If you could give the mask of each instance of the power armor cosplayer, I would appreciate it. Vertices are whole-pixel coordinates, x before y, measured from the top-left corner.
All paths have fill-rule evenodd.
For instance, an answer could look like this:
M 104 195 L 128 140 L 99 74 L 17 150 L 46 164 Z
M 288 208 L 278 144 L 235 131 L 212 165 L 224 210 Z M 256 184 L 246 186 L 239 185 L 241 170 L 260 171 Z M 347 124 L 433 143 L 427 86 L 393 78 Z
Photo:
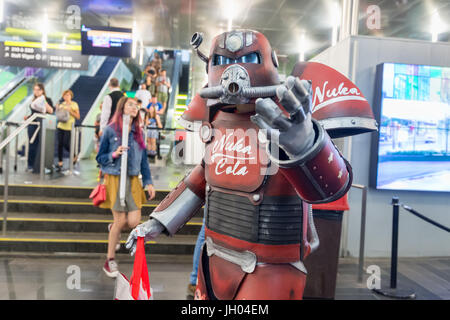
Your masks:
M 137 237 L 152 239 L 163 233 L 172 236 L 205 204 L 206 241 L 200 260 L 196 299 L 302 299 L 307 272 L 302 261 L 320 245 L 312 217 L 311 204 L 335 201 L 345 195 L 351 185 L 352 177 L 351 167 L 333 143 L 327 130 L 335 137 L 373 130 L 375 126 L 369 105 L 354 84 L 337 72 L 323 65 L 299 63 L 283 84 L 279 82 L 277 57 L 264 35 L 253 30 L 235 30 L 216 36 L 208 58 L 198 50 L 203 37 L 197 33 L 193 36 L 191 43 L 201 59 L 207 63 L 208 83 L 195 97 L 179 121 L 189 130 L 198 130 L 205 145 L 205 153 L 202 164 L 196 166 L 168 195 L 150 215 L 150 219 L 132 231 L 126 245 L 133 253 Z M 313 108 L 329 112 L 314 118 L 311 114 Z M 339 108 L 343 100 L 346 108 Z M 313 87 L 319 88 L 313 94 Z

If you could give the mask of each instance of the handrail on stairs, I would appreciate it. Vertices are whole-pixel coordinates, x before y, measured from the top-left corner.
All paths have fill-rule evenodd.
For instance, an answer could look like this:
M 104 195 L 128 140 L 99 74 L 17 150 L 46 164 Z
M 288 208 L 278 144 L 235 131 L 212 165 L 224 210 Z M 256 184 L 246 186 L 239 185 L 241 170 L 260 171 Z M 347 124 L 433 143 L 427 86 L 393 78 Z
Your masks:
M 11 133 L 9 133 L 11 125 L 19 125 L 16 123 L 12 123 L 4 121 L 1 125 L 1 127 L 6 126 L 7 137 L 0 143 L 0 153 L 2 153 L 4 148 L 6 148 L 6 158 L 4 174 L 4 192 L 3 213 L 3 217 L 2 232 L 5 236 L 7 227 L 8 203 L 8 193 L 9 175 L 9 171 L 10 143 L 27 127 L 32 124 L 37 124 L 39 129 L 41 130 L 41 141 L 40 178 L 43 179 L 44 178 L 44 174 L 45 140 L 45 123 L 35 122 L 36 118 L 43 118 L 47 117 L 44 114 L 34 113 L 21 124 Z M 35 138 L 36 134 L 32 137 Z

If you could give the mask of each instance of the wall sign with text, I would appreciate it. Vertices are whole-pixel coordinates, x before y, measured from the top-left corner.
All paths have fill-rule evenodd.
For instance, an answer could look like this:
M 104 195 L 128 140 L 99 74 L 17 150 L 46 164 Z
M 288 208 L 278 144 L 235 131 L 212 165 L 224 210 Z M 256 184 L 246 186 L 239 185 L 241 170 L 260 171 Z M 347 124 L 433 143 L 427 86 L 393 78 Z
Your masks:
M 0 42 L 0 65 L 26 67 L 51 68 L 81 70 L 88 70 L 88 56 L 81 55 L 81 46 L 73 45 L 48 44 L 46 51 L 43 51 L 41 43 L 37 42 L 13 41 L 7 41 L 3 42 Z

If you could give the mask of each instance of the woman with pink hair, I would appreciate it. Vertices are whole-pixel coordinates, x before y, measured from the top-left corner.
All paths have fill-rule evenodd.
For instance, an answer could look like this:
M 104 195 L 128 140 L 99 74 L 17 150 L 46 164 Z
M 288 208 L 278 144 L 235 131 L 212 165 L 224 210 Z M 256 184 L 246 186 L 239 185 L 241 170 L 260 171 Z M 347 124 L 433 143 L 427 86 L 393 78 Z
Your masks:
M 101 137 L 99 151 L 96 158 L 104 175 L 106 190 L 106 200 L 99 207 L 111 210 L 114 218 L 114 222 L 110 227 L 107 258 L 103 268 L 106 274 L 110 277 L 116 277 L 119 272 L 117 263 L 115 261 L 115 251 L 120 239 L 120 234 L 122 230 L 131 229 L 135 228 L 140 222 L 141 218 L 141 205 L 147 201 L 144 189 L 145 187 L 149 193 L 149 201 L 155 197 L 155 190 L 152 183 L 150 169 L 147 159 L 147 151 L 144 143 L 143 132 L 140 124 L 141 118 L 138 113 L 138 105 L 135 99 L 126 97 L 122 97 L 118 102 L 116 111 L 109 125 L 105 128 Z M 125 206 L 120 203 L 119 191 L 120 177 L 121 157 L 125 150 L 128 154 L 127 161 L 127 172 Z M 130 115 L 130 119 L 128 143 L 128 147 L 122 146 L 122 133 L 123 115 Z M 140 173 L 142 176 L 142 184 L 139 180 Z

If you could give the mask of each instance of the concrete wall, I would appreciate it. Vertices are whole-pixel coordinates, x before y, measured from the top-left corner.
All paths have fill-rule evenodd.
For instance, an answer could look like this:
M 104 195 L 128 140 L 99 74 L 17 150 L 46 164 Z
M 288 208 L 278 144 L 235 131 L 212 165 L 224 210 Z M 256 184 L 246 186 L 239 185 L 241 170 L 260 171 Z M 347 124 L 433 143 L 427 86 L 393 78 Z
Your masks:
M 318 55 L 313 60 L 333 67 L 355 81 L 357 85 L 368 100 L 372 105 L 374 97 L 376 66 L 384 62 L 445 66 L 450 66 L 450 44 L 401 39 L 365 37 L 359 36 L 348 38 Z M 368 202 L 366 236 L 366 256 L 377 257 L 390 256 L 392 217 L 392 208 L 389 204 L 393 195 L 398 196 L 401 202 L 405 203 L 427 216 L 445 225 L 450 226 L 450 193 L 399 191 L 385 191 L 377 190 L 370 188 L 368 194 Z M 428 256 L 450 256 L 450 234 L 427 223 L 401 209 L 399 239 L 399 255 L 405 257 Z M 351 162 L 354 174 L 354 183 L 369 185 L 371 134 L 363 134 L 347 140 L 345 145 L 349 148 Z M 348 213 L 347 236 L 343 243 L 351 256 L 358 256 L 359 240 L 361 191 L 352 189 L 349 194 L 349 200 L 351 209 Z M 344 156 L 349 154 L 344 149 Z

